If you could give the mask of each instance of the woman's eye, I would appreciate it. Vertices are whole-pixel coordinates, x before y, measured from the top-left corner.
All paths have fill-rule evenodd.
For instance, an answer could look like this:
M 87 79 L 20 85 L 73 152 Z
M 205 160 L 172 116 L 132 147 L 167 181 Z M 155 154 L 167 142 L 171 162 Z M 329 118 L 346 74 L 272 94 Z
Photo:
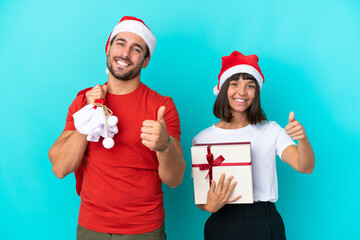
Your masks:
M 255 88 L 255 85 L 250 85 L 247 87 L 251 88 Z

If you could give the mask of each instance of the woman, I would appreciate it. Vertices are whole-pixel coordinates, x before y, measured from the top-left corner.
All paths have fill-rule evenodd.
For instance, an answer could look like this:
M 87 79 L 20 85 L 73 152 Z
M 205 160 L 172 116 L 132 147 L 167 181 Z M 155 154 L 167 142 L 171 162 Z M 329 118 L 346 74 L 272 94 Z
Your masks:
M 205 225 L 205 240 L 220 239 L 228 240 L 251 239 L 265 240 L 270 239 L 286 239 L 284 224 L 274 204 L 278 198 L 278 192 L 276 168 L 276 155 L 296 170 L 300 172 L 309 174 L 314 170 L 315 160 L 313 150 L 302 125 L 295 119 L 292 111 L 289 116 L 289 124 L 283 129 L 276 122 L 268 121 L 260 105 L 260 92 L 264 81 L 264 77 L 258 64 L 258 57 L 254 55 L 246 56 L 236 50 L 230 55 L 222 58 L 222 68 L 219 75 L 219 82 L 213 91 L 217 96 L 213 111 L 215 116 L 221 120 L 216 124 L 200 132 L 193 140 L 193 145 L 202 143 L 251 142 L 254 195 L 254 204 L 226 204 L 238 200 L 241 196 L 229 198 L 237 182 L 230 183 L 233 177 L 229 176 L 225 181 L 226 175 L 222 175 L 217 184 L 212 180 L 207 199 L 207 204 L 197 205 L 201 209 L 212 213 Z M 297 146 L 291 138 L 299 141 Z

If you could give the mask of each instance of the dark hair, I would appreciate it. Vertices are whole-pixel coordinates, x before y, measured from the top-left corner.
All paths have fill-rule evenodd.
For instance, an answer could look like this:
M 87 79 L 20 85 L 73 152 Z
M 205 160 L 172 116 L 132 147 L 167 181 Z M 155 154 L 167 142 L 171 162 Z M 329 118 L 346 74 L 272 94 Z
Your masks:
M 252 104 L 247 110 L 248 114 L 247 113 L 248 118 L 247 120 L 253 125 L 260 123 L 264 121 L 268 121 L 266 115 L 263 110 L 260 103 L 260 92 L 259 85 L 257 81 L 251 74 L 243 73 L 239 73 L 233 75 L 226 80 L 223 85 L 214 103 L 213 112 L 216 117 L 229 123 L 233 117 L 229 103 L 227 94 L 230 83 L 230 81 L 234 80 L 238 80 L 240 77 L 244 80 L 254 80 L 255 84 L 256 84 L 254 100 Z
M 144 59 L 150 56 L 150 51 L 146 43 L 146 51 Z M 111 47 L 116 37 L 116 35 L 115 35 L 110 42 L 110 45 Z

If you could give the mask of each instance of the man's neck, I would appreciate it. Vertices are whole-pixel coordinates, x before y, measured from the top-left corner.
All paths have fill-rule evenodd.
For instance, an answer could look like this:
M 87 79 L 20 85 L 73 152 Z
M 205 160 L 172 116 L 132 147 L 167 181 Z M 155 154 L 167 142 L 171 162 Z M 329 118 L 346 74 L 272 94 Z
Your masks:
M 113 94 L 118 95 L 122 95 L 130 93 L 134 91 L 139 87 L 141 83 L 140 80 L 140 76 L 137 76 L 136 78 L 124 81 L 120 80 L 119 80 L 115 78 L 109 74 L 108 82 L 107 87 L 108 85 L 108 89 L 107 92 Z

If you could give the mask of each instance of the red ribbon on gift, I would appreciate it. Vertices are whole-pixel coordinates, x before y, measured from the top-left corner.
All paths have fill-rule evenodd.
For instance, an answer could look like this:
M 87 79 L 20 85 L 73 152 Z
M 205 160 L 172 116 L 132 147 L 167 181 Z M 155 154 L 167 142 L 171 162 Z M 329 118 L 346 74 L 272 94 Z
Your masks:
M 251 162 L 231 163 L 224 163 L 222 162 L 226 159 L 221 155 L 214 160 L 214 157 L 212 153 L 211 152 L 210 146 L 207 146 L 207 153 L 206 157 L 208 162 L 208 164 L 192 164 L 192 167 L 199 167 L 200 170 L 209 170 L 208 173 L 205 178 L 207 178 L 209 175 L 209 183 L 211 186 L 211 181 L 213 178 L 212 171 L 212 167 L 215 166 L 246 166 L 251 165 Z

